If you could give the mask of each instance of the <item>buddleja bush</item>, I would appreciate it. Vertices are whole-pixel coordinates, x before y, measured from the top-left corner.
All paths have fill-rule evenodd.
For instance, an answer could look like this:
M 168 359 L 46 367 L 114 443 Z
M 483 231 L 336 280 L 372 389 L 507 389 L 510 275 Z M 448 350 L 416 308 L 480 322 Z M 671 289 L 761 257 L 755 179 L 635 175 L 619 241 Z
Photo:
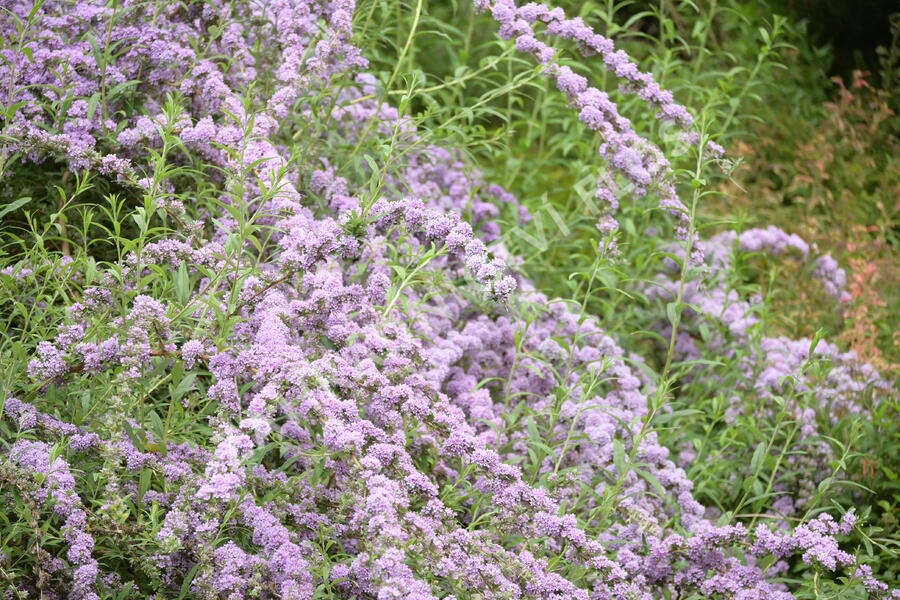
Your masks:
M 451 115 L 408 92 L 393 94 L 414 49 L 423 3 L 413 6 L 411 34 L 397 36 L 395 66 L 380 79 L 368 71 L 367 44 L 384 6 L 351 2 L 72 2 L 7 3 L 3 8 L 3 119 L 0 170 L 4 174 L 3 391 L 0 461 L 0 573 L 7 598 L 793 598 L 792 591 L 884 597 L 892 592 L 839 543 L 857 527 L 853 511 L 836 518 L 824 513 L 785 528 L 766 521 L 714 520 L 692 493 L 693 484 L 659 441 L 655 429 L 680 416 L 667 406 L 685 383 L 682 336 L 705 305 L 699 275 L 728 265 L 721 253 L 699 238 L 694 218 L 710 159 L 723 151 L 683 106 L 606 37 L 557 8 L 502 0 L 473 4 L 496 23 L 511 75 L 476 102 Z M 503 231 L 533 236 L 532 214 L 513 194 L 475 169 L 464 138 L 498 111 L 497 102 L 541 82 L 554 86 L 582 123 L 570 136 L 597 132 L 597 165 L 581 198 L 594 221 L 594 257 L 568 299 L 550 300 L 531 283 Z M 668 318 L 665 360 L 658 370 L 621 346 L 589 308 L 608 270 L 621 263 L 620 206 L 654 204 L 656 221 L 671 224 L 673 275 L 657 282 Z M 675 170 L 658 144 L 632 127 L 631 112 L 673 124 L 651 130 L 694 162 L 691 171 Z M 605 69 L 611 91 L 559 60 L 556 45 L 567 45 Z M 823 259 L 817 275 L 841 296 L 838 266 Z M 846 380 L 879 382 L 873 371 L 847 365 Z M 753 466 L 777 455 L 769 446 Z M 804 576 L 784 579 L 792 566 Z M 446 86 L 462 85 L 464 71 Z
M 795 391 L 793 376 L 814 367 L 824 369 L 837 347 L 821 344 L 810 365 L 802 358 L 814 340 L 789 340 L 792 346 L 764 351 L 747 341 L 785 336 L 782 324 L 800 311 L 810 311 L 809 301 L 786 311 L 781 282 L 789 280 L 819 304 L 802 329 L 823 329 L 827 338 L 837 337 L 832 327 L 853 304 L 842 291 L 846 275 L 828 255 L 781 231 L 747 231 L 749 246 L 726 266 L 719 261 L 710 269 L 689 271 L 687 299 L 705 298 L 708 285 L 717 288 L 700 326 L 681 326 L 677 350 L 689 344 L 693 352 L 676 352 L 677 380 L 701 383 L 679 386 L 666 403 L 676 413 L 654 423 L 664 445 L 689 457 L 684 464 L 702 499 L 729 519 L 752 513 L 801 520 L 825 508 L 857 506 L 862 512 L 891 513 L 892 483 L 872 476 L 872 465 L 889 476 L 897 466 L 894 456 L 896 402 L 876 374 L 860 372 L 852 387 L 838 383 L 855 410 L 832 410 L 831 402 L 822 397 L 798 410 L 797 402 L 808 395 L 805 376 Z M 726 132 L 721 141 L 752 140 L 743 128 L 754 121 L 783 119 L 780 111 L 790 111 L 790 122 L 814 108 L 825 51 L 807 47 L 802 29 L 776 16 L 770 25 L 760 19 L 758 5 L 734 0 L 703 5 L 665 3 L 640 11 L 641 3 L 572 3 L 588 22 L 601 24 L 685 97 L 700 103 L 698 119 Z M 581 296 L 586 279 L 578 275 L 594 270 L 597 213 L 590 194 L 592 172 L 599 170 L 594 140 L 571 132 L 578 115 L 567 108 L 564 96 L 547 84 L 517 88 L 485 123 L 513 147 L 509 153 L 473 148 L 481 167 L 523 199 L 535 216 L 527 231 L 505 228 L 503 240 L 523 259 L 519 266 L 544 288 L 564 296 Z M 648 202 L 633 197 L 619 209 L 621 256 L 596 271 L 597 283 L 587 299 L 590 312 L 603 315 L 603 328 L 617 335 L 626 351 L 638 351 L 660 369 L 666 363 L 672 327 L 666 327 L 673 295 L 655 293 L 660 252 L 671 252 L 665 229 Z M 465 6 L 444 6 L 433 19 L 421 15 L 422 47 L 410 62 L 421 69 L 411 91 L 435 115 L 441 107 L 482 102 L 491 85 L 476 76 L 497 65 L 502 77 L 504 62 L 515 58 L 493 53 L 491 23 L 478 20 Z M 693 155 L 681 152 L 651 111 L 629 111 L 634 128 L 660 139 L 676 166 L 692 168 Z M 876 545 L 889 562 L 896 558 L 896 539 L 890 517 L 852 537 L 871 553 Z M 719 313 L 746 314 L 743 335 L 723 337 L 709 333 L 723 327 Z M 737 173 L 733 187 L 744 184 L 740 174 L 759 170 L 730 158 L 715 165 Z M 777 383 L 779 393 L 760 396 L 752 382 L 757 372 Z M 591 63 L 569 56 L 562 45 L 557 58 L 582 73 L 591 73 Z M 788 273 L 771 275 L 771 285 L 758 286 L 757 262 Z M 707 168 L 702 175 L 710 188 L 718 188 L 725 177 Z M 791 434 L 787 422 L 800 416 L 806 421 L 803 437 Z M 772 456 L 766 472 L 748 472 L 747 465 Z M 714 247 L 726 255 L 737 234 L 732 233 Z M 704 189 L 701 197 L 733 208 L 734 198 L 717 199 Z M 788 411 L 774 409 L 782 397 L 793 398 Z M 716 460 L 692 459 L 697 447 Z M 880 449 L 870 455 L 868 439 L 878 439 Z M 870 402 L 866 384 L 876 385 L 875 402 Z M 791 503 L 792 496 L 804 497 L 802 511 Z M 719 231 L 724 223 L 696 223 Z M 813 495 L 807 490 L 813 481 L 823 486 Z M 847 366 L 859 361 L 847 353 L 842 360 Z M 660 333 L 658 351 L 647 342 Z M 388 66 L 394 53 L 375 61 Z M 777 489 L 763 493 L 769 479 Z M 785 361 L 781 373 L 769 367 Z M 598 81 L 606 76 L 594 65 Z M 454 46 L 447 38 L 466 40 Z M 777 460 L 778 452 L 793 459 Z M 754 222 L 767 222 L 754 213 Z

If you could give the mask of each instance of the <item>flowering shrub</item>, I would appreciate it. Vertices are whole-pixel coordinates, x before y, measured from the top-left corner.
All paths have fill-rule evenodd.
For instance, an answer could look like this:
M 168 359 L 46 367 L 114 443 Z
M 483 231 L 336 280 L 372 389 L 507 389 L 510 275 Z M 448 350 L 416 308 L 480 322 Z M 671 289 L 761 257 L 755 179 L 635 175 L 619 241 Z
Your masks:
M 789 124 L 797 135 L 789 134 L 790 140 L 767 140 L 752 146 L 743 143 L 736 148 L 749 164 L 738 184 L 745 192 L 732 185 L 738 203 L 753 206 L 753 223 L 770 223 L 800 231 L 804 237 L 832 251 L 836 258 L 854 266 L 850 292 L 856 300 L 842 311 L 846 317 L 835 327 L 859 355 L 888 371 L 896 364 L 895 326 L 884 298 L 891 298 L 885 289 L 886 282 L 897 277 L 891 253 L 898 243 L 896 232 L 891 226 L 897 219 L 898 206 L 895 199 L 900 185 L 900 164 L 897 160 L 897 123 L 886 92 L 872 88 L 863 73 L 857 71 L 847 85 L 837 77 L 831 84 L 837 88 L 837 98 L 820 106 L 821 115 Z M 801 294 L 784 305 L 784 313 L 793 317 L 794 307 L 812 304 Z M 733 202 L 727 210 L 734 211 Z
M 834 458 L 810 419 L 810 404 L 827 403 L 839 414 L 861 411 L 864 392 L 890 393 L 880 374 L 830 344 L 756 335 L 749 356 L 735 350 L 750 343 L 756 305 L 719 282 L 731 269 L 729 249 L 810 256 L 806 243 L 775 228 L 701 239 L 695 217 L 710 162 L 724 154 L 707 129 L 610 39 L 558 8 L 503 0 L 473 4 L 497 24 L 506 49 L 537 59 L 509 82 L 510 88 L 550 78 L 586 127 L 571 135 L 600 134 L 593 152 L 601 166 L 582 207 L 594 222 L 594 260 L 572 297 L 553 301 L 531 281 L 506 232 L 526 236 L 536 216 L 506 187 L 492 182 L 448 136 L 411 111 L 412 92 L 388 102 L 415 35 L 400 43 L 393 73 L 376 78 L 362 48 L 378 4 L 357 8 L 352 0 L 176 3 L 47 1 L 4 6 L 2 81 L 6 82 L 0 156 L 12 225 L 2 272 L 5 317 L 0 498 L 5 506 L 0 573 L 9 598 L 576 598 L 794 598 L 822 588 L 874 598 L 900 597 L 845 542 L 860 527 L 855 511 L 822 512 L 811 494 Z M 727 513 L 699 502 L 687 470 L 697 457 L 672 453 L 664 425 L 687 415 L 672 406 L 697 377 L 686 369 L 708 351 L 740 359 L 738 372 L 766 414 L 775 402 L 796 424 L 790 436 L 811 446 L 804 455 L 759 444 L 738 507 Z M 617 212 L 655 195 L 657 221 L 672 223 L 668 274 L 636 292 L 665 303 L 668 322 L 654 325 L 667 343 L 661 368 L 631 350 L 589 305 L 623 254 Z M 697 166 L 684 179 L 651 136 L 638 133 L 624 112 L 627 108 L 678 128 L 677 145 Z M 597 61 L 622 90 L 604 91 L 558 59 L 554 44 L 565 42 Z M 829 255 L 820 255 L 811 274 L 838 303 L 847 302 L 846 275 Z M 775 497 L 778 513 L 744 515 L 742 506 Z M 722 330 L 695 343 L 703 316 L 719 320 Z M 793 482 L 775 481 L 782 460 L 804 476 Z M 777 465 L 766 484 L 758 477 L 769 462 Z M 812 356 L 829 356 L 835 366 L 813 365 Z M 423 7 L 420 1 L 411 18 L 414 33 Z

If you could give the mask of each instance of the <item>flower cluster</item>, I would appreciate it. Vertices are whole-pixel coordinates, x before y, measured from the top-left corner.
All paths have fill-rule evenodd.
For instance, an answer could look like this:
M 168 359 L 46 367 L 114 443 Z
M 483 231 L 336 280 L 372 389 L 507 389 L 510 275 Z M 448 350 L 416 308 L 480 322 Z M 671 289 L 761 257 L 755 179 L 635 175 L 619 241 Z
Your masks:
M 759 317 L 759 309 L 762 299 L 757 296 L 746 298 L 731 286 L 735 255 L 765 254 L 782 257 L 792 252 L 804 262 L 810 262 L 813 249 L 799 236 L 771 226 L 765 229 L 750 229 L 740 233 L 727 231 L 699 243 L 707 260 L 708 270 L 706 279 L 683 282 L 683 301 L 692 308 L 686 311 L 688 324 L 678 332 L 675 350 L 685 359 L 699 359 L 714 355 L 721 358 L 738 360 L 737 367 L 738 386 L 733 390 L 735 401 L 740 393 L 759 399 L 749 406 L 737 400 L 728 409 L 729 422 L 740 416 L 772 419 L 784 397 L 790 398 L 789 409 L 800 426 L 798 439 L 804 444 L 803 452 L 787 458 L 787 462 L 807 477 L 796 477 L 790 487 L 780 483 L 775 489 L 784 494 L 777 503 L 784 516 L 792 516 L 796 509 L 812 497 L 819 482 L 829 474 L 829 466 L 835 457 L 833 448 L 823 438 L 817 422 L 817 407 L 832 421 L 863 411 L 868 392 L 872 392 L 876 403 L 890 393 L 891 385 L 870 365 L 860 361 L 853 351 L 843 352 L 834 344 L 824 340 L 795 339 L 782 335 L 768 335 Z M 822 254 L 813 260 L 816 266 L 811 275 L 839 305 L 849 300 L 844 285 L 847 276 L 830 254 Z M 675 274 L 659 276 L 654 286 L 646 288 L 648 295 L 668 302 L 676 297 L 682 283 Z M 660 323 L 659 332 L 670 336 L 672 326 Z M 809 367 L 816 364 L 828 364 L 825 374 Z M 712 326 L 706 337 L 700 335 L 698 326 Z M 676 271 L 672 260 L 669 270 Z
M 569 67 L 556 62 L 557 50 L 538 38 L 534 26 L 541 22 L 545 35 L 575 42 L 583 56 L 599 56 L 605 69 L 623 81 L 621 88 L 632 93 L 657 110 L 660 119 L 688 129 L 694 122 L 686 108 L 676 103 L 672 93 L 661 88 L 650 73 L 642 72 L 624 51 L 615 49 L 613 41 L 597 33 L 580 18 L 567 19 L 563 10 L 535 2 L 518 7 L 514 0 L 477 0 L 475 6 L 489 13 L 499 24 L 500 37 L 515 40 L 516 49 L 530 54 L 540 63 L 547 66 L 544 74 L 555 79 L 557 88 L 566 94 L 572 104 L 579 112 L 579 120 L 602 137 L 599 153 L 613 170 L 624 178 L 628 185 L 623 190 L 606 173 L 598 179 L 595 198 L 602 203 L 605 215 L 598 226 L 606 235 L 618 228 L 611 216 L 619 209 L 619 197 L 640 198 L 646 194 L 651 186 L 655 186 L 660 196 L 660 205 L 672 213 L 678 220 L 676 231 L 682 239 L 688 236 L 688 212 L 672 185 L 670 165 L 663 152 L 650 141 L 635 132 L 630 121 L 622 115 L 608 93 L 590 85 L 586 78 L 576 73 Z

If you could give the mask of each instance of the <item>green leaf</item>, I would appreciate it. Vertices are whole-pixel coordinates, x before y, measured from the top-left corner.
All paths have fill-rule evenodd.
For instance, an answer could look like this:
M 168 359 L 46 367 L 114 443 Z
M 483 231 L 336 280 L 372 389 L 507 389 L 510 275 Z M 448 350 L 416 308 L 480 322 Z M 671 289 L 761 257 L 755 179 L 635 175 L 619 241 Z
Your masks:
M 186 598 L 192 584 L 194 578 L 200 566 L 200 563 L 196 563 L 190 570 L 184 580 L 180 589 L 179 600 Z
M 614 449 L 613 456 L 617 474 L 620 478 L 624 476 L 627 470 L 626 465 L 625 449 L 622 441 L 618 438 L 614 438 L 613 441 Z
M 183 261 L 174 275 L 175 289 L 177 298 L 182 305 L 187 304 L 190 298 L 189 277 L 186 265 Z
M 90 98 L 89 100 L 86 119 L 91 120 L 98 106 L 100 98 L 100 92 L 95 92 Z
M 131 216 L 134 221 L 138 226 L 141 231 L 146 231 L 146 221 L 143 214 L 143 209 L 141 208 L 136 212 L 131 215 Z
M 673 326 L 677 325 L 679 318 L 677 311 L 677 302 L 669 302 L 666 306 L 666 311 L 669 321 Z
M 762 465 L 765 458 L 766 448 L 766 442 L 760 442 L 755 449 L 751 461 L 751 470 L 756 476 L 761 470 Z
M 152 474 L 152 470 L 146 467 L 141 470 L 138 492 L 138 501 L 140 502 L 144 495 L 150 488 Z
M 180 401 L 188 391 L 192 390 L 198 373 L 189 373 L 185 375 L 174 389 L 172 393 L 172 397 L 175 402 Z
M 703 411 L 696 409 L 683 409 L 665 413 L 658 414 L 653 421 L 654 425 L 661 425 L 680 418 L 683 417 L 699 414 L 703 414 Z
M 120 83 L 115 86 L 108 92 L 107 97 L 110 100 L 116 97 L 117 95 L 126 90 L 130 87 L 135 86 L 141 81 L 138 80 L 131 80 Z
M 153 433 L 155 434 L 157 443 L 161 442 L 166 436 L 166 429 L 164 424 L 160 417 L 155 411 L 151 410 L 147 415 L 150 422 Z
M 11 212 L 23 206 L 31 201 L 33 199 L 30 197 L 23 197 L 18 199 L 7 204 L 0 209 L 0 218 Z
M 666 492 L 664 488 L 655 476 L 651 473 L 642 469 L 635 469 L 635 472 L 649 483 L 659 493 L 661 497 L 666 497 Z

